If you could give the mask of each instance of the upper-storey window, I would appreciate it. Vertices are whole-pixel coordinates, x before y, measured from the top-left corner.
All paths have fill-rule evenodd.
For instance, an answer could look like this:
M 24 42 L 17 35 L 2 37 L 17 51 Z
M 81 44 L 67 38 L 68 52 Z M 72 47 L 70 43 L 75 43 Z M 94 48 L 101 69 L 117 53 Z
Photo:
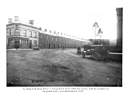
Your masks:
M 35 32 L 35 36 L 37 39 L 38 35 L 38 32 Z
M 22 30 L 24 31 L 21 31 L 21 35 L 24 36 L 26 36 L 26 30 Z
M 24 36 L 27 36 L 27 30 L 24 30 Z
M 15 31 L 15 35 L 18 36 L 20 36 L 20 32 L 17 28 Z
M 35 37 L 35 31 L 32 31 L 32 37 Z
M 32 31 L 30 31 L 30 37 L 32 37 Z
M 56 41 L 58 41 L 58 38 L 55 38 Z
M 32 31 L 28 30 L 27 31 L 27 37 L 32 37 Z
M 27 37 L 31 37 L 31 31 L 29 30 L 27 30 Z
M 35 38 L 37 38 L 37 32 L 35 32 Z
M 7 36 L 10 36 L 11 34 L 11 29 L 9 27 L 7 30 Z
M 37 34 L 38 36 L 37 32 L 33 31 L 32 32 L 32 37 L 37 38 L 38 37 Z
M 10 30 L 10 35 L 14 35 L 14 29 L 12 27 Z

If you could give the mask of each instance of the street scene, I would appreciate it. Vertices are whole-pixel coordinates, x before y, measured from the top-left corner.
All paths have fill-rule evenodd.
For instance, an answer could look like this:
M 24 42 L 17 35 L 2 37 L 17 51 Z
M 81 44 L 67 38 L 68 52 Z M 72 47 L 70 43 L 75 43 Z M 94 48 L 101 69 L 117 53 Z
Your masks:
M 114 32 L 111 27 L 107 28 L 108 24 L 107 23 L 105 28 L 103 21 L 101 24 L 100 18 L 96 20 L 90 19 L 88 20 L 90 24 L 86 23 L 91 31 L 85 31 L 86 26 L 82 29 L 83 33 L 77 30 L 72 23 L 72 27 L 76 31 L 63 32 L 57 31 L 42 27 L 36 27 L 34 19 L 27 20 L 27 23 L 21 22 L 18 15 L 13 18 L 8 18 L 8 23 L 6 26 L 6 33 L 7 63 L 7 87 L 22 86 L 86 86 L 91 86 L 98 87 L 96 86 L 122 87 L 122 65 L 123 57 L 122 42 L 123 36 L 122 38 L 123 18 L 123 8 L 122 7 L 118 8 L 113 9 L 115 20 Z M 83 25 L 76 25 L 80 27 Z M 104 31 L 106 27 L 107 31 Z M 73 32 L 70 35 L 69 32 Z M 108 23 L 110 24 L 111 19 Z M 114 33 L 115 31 L 115 35 L 113 35 Z M 68 29 L 72 30 L 71 28 Z M 112 15 L 113 17 L 113 12 Z M 61 28 L 61 24 L 60 25 Z

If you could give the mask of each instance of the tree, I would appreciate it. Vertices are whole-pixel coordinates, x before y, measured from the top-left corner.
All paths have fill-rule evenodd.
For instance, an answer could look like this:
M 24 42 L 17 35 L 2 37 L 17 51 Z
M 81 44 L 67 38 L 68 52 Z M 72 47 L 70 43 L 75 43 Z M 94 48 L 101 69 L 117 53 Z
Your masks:
M 100 27 L 97 34 L 98 35 L 100 36 L 100 40 L 103 33 L 103 32 Z
M 93 26 L 95 29 L 95 38 L 96 40 L 97 30 L 99 27 L 98 23 L 96 21 L 93 25 Z

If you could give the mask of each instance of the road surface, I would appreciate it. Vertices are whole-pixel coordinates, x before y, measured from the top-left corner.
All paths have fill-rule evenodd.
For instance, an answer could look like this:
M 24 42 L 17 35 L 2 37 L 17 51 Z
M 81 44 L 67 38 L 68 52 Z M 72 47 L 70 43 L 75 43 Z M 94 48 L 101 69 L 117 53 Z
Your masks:
M 76 50 L 74 49 L 42 49 L 40 50 L 7 50 L 7 85 L 10 86 L 122 86 L 122 64 L 118 62 L 106 61 L 108 62 L 102 61 L 97 61 L 89 59 L 83 59 L 82 56 L 76 54 Z

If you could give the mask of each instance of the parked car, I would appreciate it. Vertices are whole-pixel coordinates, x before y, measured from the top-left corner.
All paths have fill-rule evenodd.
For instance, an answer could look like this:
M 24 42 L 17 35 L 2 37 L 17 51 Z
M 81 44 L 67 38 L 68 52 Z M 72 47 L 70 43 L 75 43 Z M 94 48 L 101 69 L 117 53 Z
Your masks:
M 33 47 L 33 50 L 40 50 L 40 48 L 38 47 Z
M 85 58 L 89 58 L 97 60 L 106 60 L 108 56 L 108 51 L 105 47 L 100 45 L 101 46 L 95 45 L 96 46 L 92 45 L 94 46 L 86 46 L 88 47 L 85 46 L 83 51 L 82 52 L 82 57 Z
M 87 57 L 91 57 L 94 51 L 94 49 L 89 49 L 82 51 L 82 56 L 83 58 Z

